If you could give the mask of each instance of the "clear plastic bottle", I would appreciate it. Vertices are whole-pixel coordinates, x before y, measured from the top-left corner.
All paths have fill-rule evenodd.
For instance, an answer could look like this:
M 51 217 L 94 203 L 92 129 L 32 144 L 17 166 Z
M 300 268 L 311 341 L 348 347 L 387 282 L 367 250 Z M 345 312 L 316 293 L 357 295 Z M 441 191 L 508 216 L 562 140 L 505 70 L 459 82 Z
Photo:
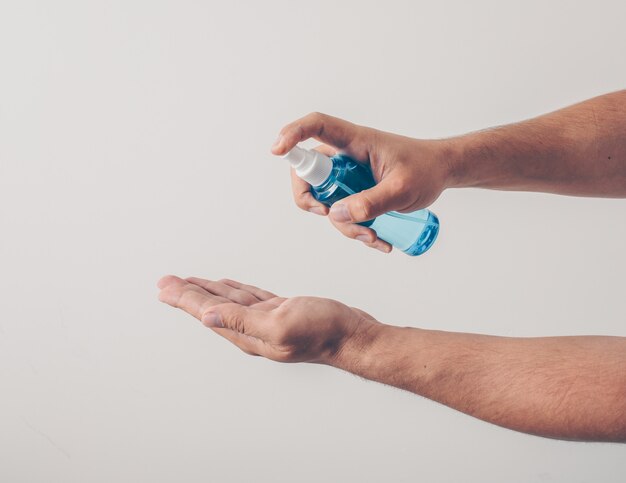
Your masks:
M 372 187 L 376 184 L 370 169 L 366 165 L 357 162 L 345 155 L 339 154 L 331 158 L 313 150 L 307 150 L 296 146 L 283 157 L 289 161 L 299 177 L 311 184 L 311 192 L 316 199 L 329 207 L 340 199 Z M 408 213 L 389 212 L 374 219 L 359 224 L 374 229 L 378 237 L 411 256 L 417 256 L 428 250 L 433 244 L 439 232 L 439 222 L 437 216 L 428 210 L 424 209 Z

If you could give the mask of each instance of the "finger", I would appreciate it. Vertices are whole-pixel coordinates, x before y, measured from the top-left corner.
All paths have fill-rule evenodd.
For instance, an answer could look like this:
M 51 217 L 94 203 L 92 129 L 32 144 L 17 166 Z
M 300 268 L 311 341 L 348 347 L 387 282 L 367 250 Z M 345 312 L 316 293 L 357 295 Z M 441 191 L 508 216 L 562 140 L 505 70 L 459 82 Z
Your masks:
M 174 275 L 167 275 L 163 277 L 157 282 L 157 288 L 162 289 L 170 285 L 183 283 L 184 285 L 184 280 Z
M 321 144 L 317 146 L 313 149 L 324 154 L 327 156 L 332 157 L 336 155 L 337 154 L 337 150 L 331 146 L 330 146 L 326 144 Z
M 329 211 L 328 207 L 315 199 L 310 191 L 311 186 L 303 180 L 297 176 L 294 169 L 291 169 L 291 177 L 293 197 L 296 204 L 299 208 L 312 213 L 325 216 Z
M 311 186 L 296 175 L 295 170 L 291 169 L 292 188 L 294 200 L 297 206 L 302 209 L 319 215 L 326 216 L 330 208 L 315 199 L 310 190 Z M 330 157 L 334 156 L 337 152 L 336 149 L 328 145 L 320 144 L 314 149 Z
M 392 245 L 379 238 L 374 242 L 372 243 L 365 243 L 366 246 L 376 249 L 384 253 L 390 253 L 393 249 Z
M 361 315 L 363 317 L 369 320 L 376 320 L 370 314 L 358 308 L 354 307 L 349 307 L 354 311 L 355 311 Z
M 251 306 L 253 308 L 256 310 L 270 311 L 280 306 L 287 298 L 281 297 L 275 297 L 275 298 L 267 300 Z
M 359 241 L 364 242 L 374 243 L 377 238 L 376 232 L 370 228 L 352 223 L 340 223 L 330 219 L 331 222 L 334 226 L 337 229 L 345 236 L 349 238 L 355 239 Z
M 332 146 L 339 149 L 347 148 L 354 140 L 358 132 L 359 126 L 344 120 L 320 113 L 312 113 L 287 125 L 281 130 L 279 135 L 272 148 L 272 153 L 278 155 L 282 155 L 286 153 L 298 143 L 307 139 L 312 138 Z
M 387 212 L 406 208 L 409 204 L 408 195 L 408 191 L 403 184 L 392 178 L 384 178 L 381 182 L 372 188 L 360 192 L 345 198 L 333 205 L 330 211 L 330 218 L 337 222 L 361 222 L 371 220 Z
M 211 307 L 218 304 L 231 303 L 231 300 L 209 293 L 203 289 L 193 284 L 182 281 L 184 283 L 177 283 L 171 284 L 162 289 L 159 295 L 159 300 L 172 306 L 183 310 L 196 318 L 201 319 L 202 315 Z
M 272 299 L 278 296 L 270 292 L 254 286 L 241 283 L 240 282 L 228 279 L 221 279 L 220 282 L 230 286 L 237 289 L 249 292 L 261 301 Z
M 392 249 L 391 245 L 378 237 L 375 231 L 364 226 L 351 223 L 339 223 L 335 222 L 331 219 L 331 223 L 343 234 L 348 237 L 363 242 L 367 247 L 374 248 L 384 253 L 389 253 Z
M 208 327 L 222 327 L 263 340 L 269 338 L 272 326 L 271 319 L 269 312 L 259 310 L 233 303 L 226 303 L 210 307 L 202 316 L 201 319 L 204 325 Z
M 266 346 L 264 342 L 254 337 L 246 335 L 224 328 L 214 328 L 214 331 L 229 341 L 247 354 L 255 356 L 264 356 L 266 352 Z
M 225 298 L 229 302 L 234 302 L 239 304 L 248 306 L 262 301 L 252 293 L 226 284 L 221 282 L 214 281 L 192 277 L 188 277 L 186 281 L 201 288 L 214 295 Z

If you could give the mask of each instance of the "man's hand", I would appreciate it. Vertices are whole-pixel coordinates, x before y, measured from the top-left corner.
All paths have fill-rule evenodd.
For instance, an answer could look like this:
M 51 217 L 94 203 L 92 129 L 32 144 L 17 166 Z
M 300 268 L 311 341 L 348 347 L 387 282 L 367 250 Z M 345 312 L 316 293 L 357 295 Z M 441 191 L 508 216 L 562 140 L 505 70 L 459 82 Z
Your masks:
M 316 149 L 331 157 L 338 152 L 344 153 L 356 160 L 370 165 L 373 174 L 378 184 L 372 188 L 350 196 L 334 204 L 330 212 L 330 220 L 343 234 L 385 252 L 391 251 L 391 245 L 377 238 L 374 230 L 354 223 L 366 221 L 390 211 L 408 212 L 424 208 L 431 204 L 448 185 L 450 170 L 447 140 L 419 140 L 384 132 L 361 126 L 322 113 L 312 113 L 284 127 L 272 149 L 273 154 L 283 155 L 300 142 L 312 137 L 324 143 Z M 292 169 L 292 185 L 295 202 L 301 209 L 326 216 L 329 212 L 327 207 L 314 199 L 310 192 L 310 185 L 295 175 Z
M 182 309 L 249 354 L 262 356 L 279 362 L 310 362 L 331 364 L 348 342 L 352 345 L 374 325 L 381 325 L 365 312 L 351 308 L 334 300 L 312 297 L 283 298 L 261 289 L 230 280 L 212 281 L 193 277 L 185 279 L 170 275 L 163 278 L 158 282 L 160 300 L 174 307 Z
M 380 323 L 367 314 L 332 300 L 312 297 L 282 298 L 264 290 L 229 280 L 216 281 L 168 276 L 159 281 L 160 300 L 186 311 L 249 354 L 263 356 L 280 362 L 313 362 L 331 365 L 366 378 L 405 389 L 490 422 L 516 430 L 549 437 L 593 441 L 626 441 L 626 338 L 593 336 L 575 337 L 513 338 L 396 327 Z
M 361 126 L 320 113 L 310 114 L 285 126 L 272 148 L 273 154 L 283 155 L 299 142 L 312 138 L 324 143 L 316 149 L 328 155 L 342 152 L 361 162 L 369 164 L 378 184 L 372 188 L 348 197 L 334 204 L 330 212 L 330 220 L 343 234 L 387 253 L 392 247 L 376 237 L 375 231 L 354 223 L 366 221 L 389 211 L 407 212 L 427 207 L 436 200 L 444 189 L 452 187 L 476 187 L 492 189 L 547 192 L 579 196 L 626 197 L 626 89 L 586 101 L 527 121 L 442 140 L 422 140 L 392 134 Z M 322 215 L 329 214 L 328 208 L 314 199 L 308 184 L 296 176 L 292 169 L 292 184 L 295 201 L 300 208 Z

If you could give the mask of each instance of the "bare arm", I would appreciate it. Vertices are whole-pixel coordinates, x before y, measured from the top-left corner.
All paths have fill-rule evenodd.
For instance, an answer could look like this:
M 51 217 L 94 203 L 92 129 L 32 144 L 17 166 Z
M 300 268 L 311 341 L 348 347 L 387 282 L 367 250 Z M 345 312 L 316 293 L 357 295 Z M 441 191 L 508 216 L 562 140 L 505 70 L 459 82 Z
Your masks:
M 376 186 L 336 202 L 330 211 L 330 220 L 343 234 L 386 252 L 391 251 L 391 246 L 378 238 L 374 231 L 357 223 L 372 219 L 388 211 L 411 211 L 428 207 L 446 188 L 476 187 L 506 190 L 537 191 L 579 196 L 626 197 L 626 90 L 595 98 L 530 120 L 447 139 L 435 140 L 415 139 L 361 126 L 320 113 L 313 113 L 285 126 L 272 149 L 273 154 L 283 154 L 299 142 L 312 137 L 324 143 L 319 149 L 330 155 L 341 151 L 370 166 L 378 182 Z M 292 180 L 294 199 L 300 208 L 322 215 L 329 214 L 328 208 L 314 199 L 306 182 L 293 175 Z
M 332 364 L 366 378 L 405 389 L 489 422 L 515 430 L 553 438 L 593 441 L 626 441 L 626 338 L 589 336 L 581 337 L 513 338 L 445 332 L 377 325 L 360 337 L 350 340 Z
M 626 337 L 594 337 L 510 338 L 395 327 L 380 323 L 366 313 L 332 300 L 312 297 L 282 298 L 263 290 L 228 280 L 218 282 L 194 278 L 185 279 L 169 276 L 160 281 L 160 300 L 186 311 L 249 354 L 258 355 L 282 362 L 315 362 L 334 366 L 366 378 L 411 391 L 486 421 L 516 430 L 548 437 L 577 440 L 626 442 Z
M 563 109 L 526 121 L 466 135 L 450 140 L 454 151 L 450 185 L 456 187 L 478 187 L 509 190 L 538 191 L 570 195 L 606 197 L 626 197 L 626 89 L 618 92 L 597 97 Z

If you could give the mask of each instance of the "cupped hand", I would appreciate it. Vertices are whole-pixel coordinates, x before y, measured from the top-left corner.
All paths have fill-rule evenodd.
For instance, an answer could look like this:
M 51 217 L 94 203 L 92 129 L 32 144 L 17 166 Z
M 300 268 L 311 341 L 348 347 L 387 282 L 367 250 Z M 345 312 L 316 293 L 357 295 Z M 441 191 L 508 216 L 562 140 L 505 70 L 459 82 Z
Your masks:
M 340 152 L 348 155 L 357 161 L 369 164 L 378 184 L 372 188 L 350 196 L 334 204 L 330 210 L 330 221 L 346 236 L 363 242 L 369 246 L 388 253 L 392 246 L 379 239 L 373 230 L 355 223 L 367 221 L 389 211 L 409 212 L 427 207 L 436 200 L 443 190 L 450 186 L 452 176 L 451 149 L 448 140 L 420 140 L 393 134 L 357 125 L 322 113 L 312 113 L 285 126 L 273 146 L 272 153 L 276 155 L 284 155 L 299 142 L 312 138 L 324 143 L 316 149 L 330 156 Z M 292 169 L 292 185 L 295 202 L 301 209 L 322 215 L 329 214 L 328 207 L 315 200 L 310 191 L 310 185 L 296 176 Z
M 262 356 L 279 362 L 304 362 L 331 363 L 349 342 L 353 344 L 373 327 L 381 324 L 366 313 L 330 299 L 311 297 L 284 298 L 259 288 L 230 280 L 213 281 L 192 277 L 184 279 L 170 275 L 161 279 L 157 285 L 160 290 L 159 300 L 188 313 L 249 354 Z

